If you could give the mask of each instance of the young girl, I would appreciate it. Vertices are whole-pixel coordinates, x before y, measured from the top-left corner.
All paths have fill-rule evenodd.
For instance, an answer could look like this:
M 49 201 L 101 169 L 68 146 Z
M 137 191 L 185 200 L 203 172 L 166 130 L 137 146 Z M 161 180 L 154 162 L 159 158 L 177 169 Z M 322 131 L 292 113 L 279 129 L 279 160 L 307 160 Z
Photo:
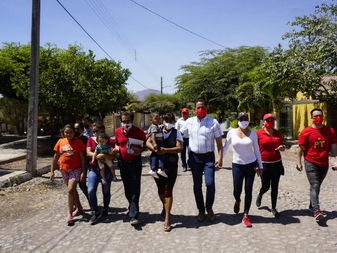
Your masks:
M 92 163 L 94 163 L 96 158 L 98 154 L 112 154 L 113 152 L 108 142 L 109 142 L 109 138 L 106 133 L 101 132 L 97 134 L 97 141 L 98 145 L 96 146 L 94 154 L 92 157 Z M 117 181 L 117 178 L 115 174 L 115 170 L 112 163 L 112 160 L 106 159 L 105 158 L 105 163 L 100 162 L 98 159 L 98 163 L 102 180 L 102 184 L 106 184 L 106 181 L 104 169 L 104 164 L 105 164 L 109 167 L 112 174 L 113 181 Z
M 159 127 L 160 123 L 160 114 L 156 112 L 155 112 L 151 114 L 151 119 L 152 123 L 148 130 L 148 135 L 151 139 L 151 142 L 153 146 L 155 152 L 153 152 L 152 153 L 150 158 L 151 160 L 150 165 L 151 171 L 150 169 L 149 174 L 155 178 L 159 178 L 158 174 L 164 177 L 168 177 L 164 170 L 164 156 L 162 155 L 158 155 L 156 152 L 158 152 L 162 146 L 163 144 L 163 138 L 162 129 Z
M 77 183 L 84 174 L 83 172 L 81 175 L 81 168 L 85 168 L 85 159 L 84 155 L 85 147 L 81 140 L 75 138 L 75 134 L 74 129 L 72 125 L 67 124 L 64 128 L 64 138 L 61 138 L 57 143 L 54 148 L 55 153 L 53 161 L 51 168 L 51 173 L 50 180 L 54 181 L 54 172 L 59 160 L 59 165 L 64 183 L 67 185 L 68 191 L 68 215 L 66 220 L 68 225 L 72 225 L 74 222 L 73 217 L 79 215 L 83 213 L 83 209 L 79 199 L 78 193 L 76 187 L 77 187 Z M 77 208 L 73 212 L 74 206 Z

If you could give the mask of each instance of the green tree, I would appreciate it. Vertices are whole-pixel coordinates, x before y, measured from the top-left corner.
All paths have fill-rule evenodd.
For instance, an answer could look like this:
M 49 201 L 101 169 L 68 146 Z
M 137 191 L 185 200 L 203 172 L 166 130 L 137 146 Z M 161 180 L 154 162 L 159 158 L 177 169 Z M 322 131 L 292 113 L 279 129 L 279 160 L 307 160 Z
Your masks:
M 245 47 L 243 46 L 238 48 L 212 51 L 207 51 L 202 53 L 200 62 L 195 62 L 190 65 L 181 66 L 181 69 L 186 72 L 176 78 L 179 96 L 186 98 L 184 102 L 189 102 L 196 101 L 197 98 L 203 98 L 207 101 L 208 107 L 210 112 L 215 112 L 219 114 L 219 121 L 222 121 L 225 115 L 225 112 L 237 111 L 238 101 L 235 91 L 239 84 L 245 82 L 247 78 L 246 74 L 257 66 L 260 65 L 267 52 L 263 47 Z

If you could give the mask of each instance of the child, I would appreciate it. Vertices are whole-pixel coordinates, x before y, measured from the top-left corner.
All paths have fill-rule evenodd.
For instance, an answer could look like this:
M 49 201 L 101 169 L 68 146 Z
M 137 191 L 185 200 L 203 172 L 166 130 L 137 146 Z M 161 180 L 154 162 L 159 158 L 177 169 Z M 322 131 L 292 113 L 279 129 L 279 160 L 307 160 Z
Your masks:
M 101 132 L 99 132 L 96 137 L 98 145 L 96 147 L 94 154 L 92 158 L 92 162 L 93 164 L 98 154 L 112 154 L 111 146 L 108 144 L 109 138 L 105 133 Z M 112 174 L 112 181 L 116 182 L 117 178 L 115 174 L 115 170 L 112 163 L 112 160 L 106 159 L 105 159 L 105 164 L 107 164 Z M 100 174 L 102 178 L 102 184 L 106 184 L 106 181 L 104 167 L 104 163 L 103 163 L 98 160 L 98 165 L 100 170 Z
M 152 144 L 156 152 L 159 151 L 163 144 L 163 136 L 161 128 L 159 127 L 160 121 L 160 114 L 156 112 L 155 112 L 151 114 L 151 119 L 152 123 L 148 130 L 148 135 L 151 139 Z M 151 163 L 150 165 L 151 169 L 148 173 L 155 178 L 159 178 L 158 174 L 164 177 L 168 177 L 164 170 L 164 156 L 162 155 L 158 155 L 157 153 L 153 152 L 151 155 Z
M 83 209 L 79 199 L 78 193 L 76 188 L 77 186 L 77 182 L 80 181 L 80 177 L 83 177 L 84 173 L 81 174 L 81 168 L 85 168 L 85 158 L 84 156 L 85 146 L 80 139 L 75 138 L 75 134 L 73 126 L 69 124 L 65 126 L 63 131 L 64 137 L 60 139 L 57 143 L 54 148 L 55 153 L 53 161 L 51 168 L 51 173 L 50 180 L 53 181 L 54 179 L 54 172 L 59 160 L 59 165 L 64 183 L 68 186 L 68 216 L 66 220 L 68 225 L 73 225 L 74 223 L 73 217 L 79 215 L 83 213 Z M 77 208 L 73 211 L 74 206 Z

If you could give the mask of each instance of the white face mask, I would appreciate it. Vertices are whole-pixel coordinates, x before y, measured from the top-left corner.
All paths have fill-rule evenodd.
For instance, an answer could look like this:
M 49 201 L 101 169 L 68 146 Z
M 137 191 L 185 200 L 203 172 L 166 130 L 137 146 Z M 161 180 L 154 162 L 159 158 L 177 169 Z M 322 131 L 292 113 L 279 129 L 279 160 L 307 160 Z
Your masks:
M 239 121 L 238 124 L 240 128 L 245 129 L 249 126 L 249 121 Z
M 166 130 L 169 130 L 173 128 L 174 126 L 174 124 L 168 123 L 164 123 L 164 126 Z
M 124 130 L 129 131 L 127 130 L 131 129 L 132 125 L 132 123 L 124 124 L 126 123 L 121 123 L 121 127 L 122 126 Z

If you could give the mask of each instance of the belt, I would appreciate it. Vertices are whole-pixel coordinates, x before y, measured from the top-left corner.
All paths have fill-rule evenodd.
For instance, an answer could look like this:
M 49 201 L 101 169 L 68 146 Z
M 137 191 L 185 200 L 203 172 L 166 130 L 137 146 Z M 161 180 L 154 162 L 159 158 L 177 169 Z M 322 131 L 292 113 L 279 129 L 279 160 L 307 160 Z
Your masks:
M 200 153 L 196 153 L 192 151 L 191 152 L 192 154 L 198 156 L 198 157 L 202 157 L 209 156 L 214 154 L 214 152 Z

